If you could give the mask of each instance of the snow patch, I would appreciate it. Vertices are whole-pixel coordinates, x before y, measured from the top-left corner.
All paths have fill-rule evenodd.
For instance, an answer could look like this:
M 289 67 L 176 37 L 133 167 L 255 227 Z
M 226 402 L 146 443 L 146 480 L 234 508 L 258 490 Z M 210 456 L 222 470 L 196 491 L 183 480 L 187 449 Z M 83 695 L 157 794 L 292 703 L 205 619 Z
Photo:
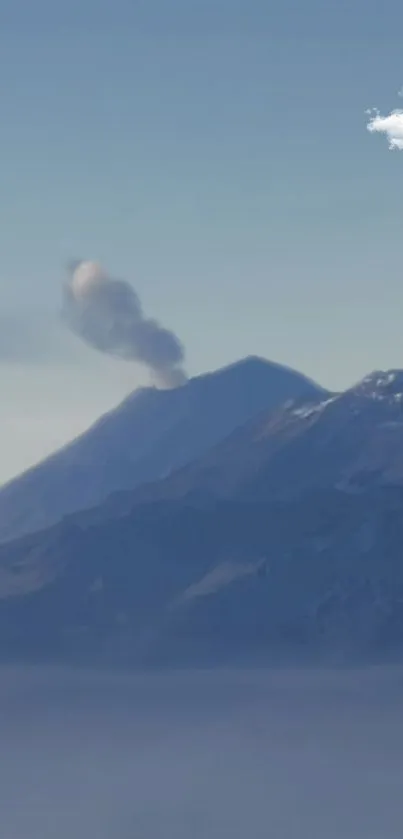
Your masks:
M 317 413 L 321 412 L 330 404 L 336 401 L 339 398 L 338 395 L 329 398 L 318 404 L 312 405 L 306 405 L 293 411 L 293 415 L 302 418 L 306 418 Z
M 204 597 L 218 593 L 221 589 L 242 578 L 256 574 L 266 563 L 266 559 L 260 559 L 254 562 L 245 563 L 233 562 L 223 562 L 217 566 L 196 583 L 188 587 L 179 599 L 179 604 L 196 598 Z
M 403 371 L 397 370 L 392 370 L 388 371 L 377 371 L 365 377 L 355 390 L 363 392 L 365 396 L 376 401 L 402 402 L 403 398 Z

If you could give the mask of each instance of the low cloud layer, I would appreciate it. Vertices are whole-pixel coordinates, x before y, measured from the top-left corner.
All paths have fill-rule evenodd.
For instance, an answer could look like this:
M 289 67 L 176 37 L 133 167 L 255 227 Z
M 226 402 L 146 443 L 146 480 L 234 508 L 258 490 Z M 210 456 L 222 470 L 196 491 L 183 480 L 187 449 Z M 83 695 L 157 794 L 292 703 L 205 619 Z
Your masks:
M 156 320 L 145 317 L 139 298 L 133 287 L 126 281 L 112 277 L 99 263 L 92 261 L 81 261 L 70 264 L 70 276 L 64 290 L 63 317 L 70 329 L 89 345 L 102 352 L 128 360 L 139 362 L 148 368 L 157 384 L 164 387 L 173 387 L 181 384 L 187 379 L 183 368 L 184 352 L 182 345 L 176 334 L 164 327 Z
M 371 670 L 309 669 L 212 670 L 135 674 L 32 668 L 1 668 L 0 673 L 0 789 L 1 839 L 238 839 L 382 839 L 401 837 L 401 794 L 403 731 L 400 718 L 403 698 L 401 672 L 379 667 Z
M 367 112 L 370 117 L 367 128 L 370 133 L 380 133 L 386 136 L 390 150 L 403 150 L 403 110 L 399 109 L 394 110 L 384 117 L 377 109 Z

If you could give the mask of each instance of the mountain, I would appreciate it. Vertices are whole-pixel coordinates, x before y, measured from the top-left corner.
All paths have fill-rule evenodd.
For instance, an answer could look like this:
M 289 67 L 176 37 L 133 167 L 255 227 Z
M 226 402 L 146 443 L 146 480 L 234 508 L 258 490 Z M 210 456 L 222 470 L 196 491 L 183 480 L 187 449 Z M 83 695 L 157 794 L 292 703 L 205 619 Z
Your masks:
M 269 411 L 262 411 L 202 456 L 160 481 L 143 486 L 131 494 L 120 494 L 110 499 L 107 506 L 94 511 L 94 516 L 130 512 L 137 504 L 168 500 L 185 500 L 189 503 L 205 503 L 214 499 L 235 497 L 243 500 L 287 499 L 311 489 L 323 487 L 343 488 L 350 491 L 359 491 L 363 486 L 392 484 L 403 485 L 403 371 L 374 372 L 351 388 L 340 394 L 315 394 L 311 397 L 291 400 Z
M 60 524 L 45 536 L 33 536 L 0 550 L 0 655 L 3 660 L 73 662 L 134 665 L 206 664 L 279 660 L 287 656 L 299 661 L 341 655 L 347 658 L 375 659 L 401 653 L 403 644 L 403 491 L 399 488 L 384 488 L 353 494 L 334 489 L 309 492 L 302 498 L 268 504 L 226 502 L 207 508 L 170 504 L 140 507 L 130 516 L 86 529 Z
M 43 533 L 33 534 L 0 548 L 0 654 L 30 659 L 116 661 L 132 664 L 267 660 L 286 655 L 301 658 L 335 655 L 374 658 L 401 654 L 403 647 L 403 472 L 400 467 L 403 444 L 403 371 L 373 374 L 343 394 L 296 401 L 249 422 L 200 461 L 145 489 L 122 494 L 93 512 L 75 515 Z
M 0 541 L 7 541 L 26 533 L 48 527 L 70 513 L 98 505 L 113 492 L 132 489 L 143 482 L 156 480 L 205 453 L 233 430 L 264 410 L 270 410 L 288 399 L 300 396 L 314 396 L 324 391 L 299 373 L 259 358 L 250 357 L 218 371 L 191 379 L 186 385 L 171 390 L 143 389 L 134 392 L 115 410 L 105 416 L 83 435 L 0 490 Z

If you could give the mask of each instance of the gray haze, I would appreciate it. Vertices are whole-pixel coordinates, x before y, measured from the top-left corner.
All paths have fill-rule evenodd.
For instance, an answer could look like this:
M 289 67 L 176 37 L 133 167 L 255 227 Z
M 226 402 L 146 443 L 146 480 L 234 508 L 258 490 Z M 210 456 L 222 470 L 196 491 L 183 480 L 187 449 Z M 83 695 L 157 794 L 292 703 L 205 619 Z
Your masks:
M 137 361 L 149 368 L 153 375 L 157 384 L 170 387 L 183 383 L 186 378 L 183 368 L 184 352 L 181 343 L 175 334 L 161 325 L 156 320 L 144 317 L 140 301 L 134 289 L 128 282 L 111 277 L 98 263 L 91 261 L 72 262 L 70 280 L 64 291 L 63 317 L 70 328 L 85 341 L 99 351 L 127 359 Z
M 396 839 L 401 836 L 403 765 L 403 728 L 402 724 L 403 670 L 311 672 L 238 672 L 155 674 L 132 676 L 5 668 L 0 673 L 0 806 L 2 839 L 190 839 Z
M 53 311 L 46 310 L 40 311 L 31 306 L 26 306 L 19 309 L 4 310 L 0 312 L 0 362 L 4 373 L 4 364 L 11 364 L 13 373 L 16 365 L 25 363 L 32 372 L 32 366 L 55 364 L 72 363 L 76 360 L 75 345 L 74 338 L 64 330 L 57 316 L 57 310 Z

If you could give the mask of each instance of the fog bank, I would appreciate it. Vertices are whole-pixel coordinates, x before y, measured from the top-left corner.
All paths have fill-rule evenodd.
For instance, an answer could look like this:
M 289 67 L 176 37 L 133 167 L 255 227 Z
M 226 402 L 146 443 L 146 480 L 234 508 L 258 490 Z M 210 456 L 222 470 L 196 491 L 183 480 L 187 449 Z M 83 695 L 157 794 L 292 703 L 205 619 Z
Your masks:
M 391 839 L 401 835 L 401 793 L 403 781 L 403 728 L 402 723 L 403 671 L 397 669 L 341 672 L 222 672 L 155 674 L 134 676 L 6 668 L 0 671 L 0 806 L 2 839 L 161 839 L 298 839 Z

